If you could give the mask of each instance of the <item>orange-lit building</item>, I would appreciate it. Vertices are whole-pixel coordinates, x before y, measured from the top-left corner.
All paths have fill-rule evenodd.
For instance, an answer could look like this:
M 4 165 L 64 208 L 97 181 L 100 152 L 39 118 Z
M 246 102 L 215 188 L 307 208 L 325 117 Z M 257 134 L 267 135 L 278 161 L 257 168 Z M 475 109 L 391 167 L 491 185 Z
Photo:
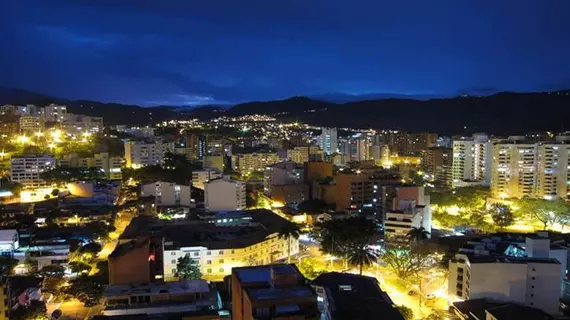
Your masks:
M 237 320 L 272 319 L 295 320 L 320 319 L 317 303 L 317 294 L 301 274 L 295 265 L 291 264 L 268 265 L 252 267 L 233 268 L 231 277 L 232 319 Z
M 342 172 L 336 176 L 336 200 L 335 202 L 337 211 L 348 210 L 358 210 L 362 208 L 376 208 L 381 205 L 382 197 L 381 190 L 381 186 L 388 184 L 395 184 L 400 183 L 400 176 L 391 171 L 378 170 L 363 172 L 359 170 L 352 172 Z
M 109 256 L 108 266 L 109 270 L 109 285 L 138 284 L 163 281 L 163 238 L 154 237 L 152 238 L 141 238 L 119 244 Z
M 322 180 L 329 176 L 333 177 L 333 164 L 330 162 L 317 161 L 313 162 L 308 162 L 304 163 L 304 175 L 306 183 L 311 183 L 314 181 Z

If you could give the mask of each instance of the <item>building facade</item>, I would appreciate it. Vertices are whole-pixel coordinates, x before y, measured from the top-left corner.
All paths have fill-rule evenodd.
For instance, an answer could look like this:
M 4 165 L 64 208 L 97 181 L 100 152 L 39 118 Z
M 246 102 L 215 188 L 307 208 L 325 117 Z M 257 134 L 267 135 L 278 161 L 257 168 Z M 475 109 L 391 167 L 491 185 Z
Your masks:
M 10 158 L 10 173 L 12 181 L 22 184 L 24 188 L 32 188 L 47 187 L 48 183 L 41 178 L 41 174 L 56 167 L 56 162 L 53 155 L 43 154 L 39 154 L 35 155 L 15 155 Z
M 489 185 L 491 181 L 491 169 L 493 157 L 493 146 L 487 135 L 481 134 L 476 134 L 469 138 L 464 138 L 453 141 L 452 183 L 453 188 L 476 184 Z
M 319 147 L 315 146 L 308 147 L 295 147 L 292 149 L 287 150 L 287 159 L 296 163 L 302 164 L 306 162 L 313 161 L 318 161 L 323 160 L 324 153 Z
M 331 155 L 338 152 L 338 134 L 336 128 L 322 128 L 322 133 L 318 136 L 317 140 L 320 147 L 323 152 L 328 155 Z
M 396 196 L 393 200 L 393 205 L 392 210 L 387 211 L 384 223 L 385 246 L 393 248 L 409 247 L 410 241 L 408 234 L 413 228 L 418 229 L 422 228 L 431 234 L 431 216 L 429 195 L 425 195 L 424 187 L 412 186 L 402 186 L 396 188 Z
M 51 122 L 62 123 L 65 121 L 65 117 L 67 113 L 67 107 L 68 106 L 51 104 L 43 108 L 43 110 L 42 115 L 46 122 Z
M 146 184 L 141 187 L 141 197 L 151 196 L 155 196 L 155 202 L 157 206 L 176 206 L 195 207 L 195 202 L 191 195 L 191 186 L 186 186 L 168 182 L 156 181 L 158 182 Z
M 199 189 L 204 190 L 204 185 L 211 180 L 222 178 L 223 174 L 220 170 L 216 169 L 215 169 L 208 168 L 200 170 L 196 170 L 192 172 L 192 186 Z
M 246 208 L 246 187 L 245 183 L 231 179 L 227 176 L 224 176 L 223 178 L 212 180 L 204 184 L 205 198 L 205 206 L 207 210 L 214 211 L 221 211 L 242 210 Z
M 450 188 L 452 184 L 453 148 L 433 147 L 427 149 L 422 152 L 421 167 L 427 177 L 431 181 L 433 181 L 435 186 L 441 188 Z
M 125 166 L 128 168 L 138 168 L 149 165 L 158 165 L 163 164 L 165 153 L 174 151 L 174 143 L 164 142 L 147 143 L 131 141 L 127 141 L 124 143 L 125 151 Z
M 240 154 L 232 155 L 232 166 L 233 170 L 240 172 L 242 174 L 246 174 L 257 171 L 259 172 L 264 171 L 267 166 L 280 162 L 281 160 L 277 153 L 250 153 L 248 154 Z
M 123 164 L 123 157 L 115 156 L 111 156 L 107 153 L 94 154 L 92 157 L 80 157 L 76 154 L 65 155 L 62 159 L 57 159 L 57 165 L 62 167 L 83 168 L 97 168 L 102 171 L 107 179 L 114 180 L 120 180 L 122 177 L 121 168 Z

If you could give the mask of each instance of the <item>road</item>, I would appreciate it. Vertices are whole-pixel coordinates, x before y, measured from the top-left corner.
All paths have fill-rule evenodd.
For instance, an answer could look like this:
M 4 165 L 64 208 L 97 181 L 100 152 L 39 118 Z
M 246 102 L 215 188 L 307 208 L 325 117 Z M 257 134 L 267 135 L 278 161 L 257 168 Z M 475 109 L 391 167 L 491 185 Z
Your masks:
M 83 303 L 75 299 L 72 300 L 58 303 L 47 303 L 47 312 L 49 317 L 55 309 L 60 309 L 62 312 L 62 316 L 58 319 L 67 320 L 79 320 L 88 319 L 93 316 L 99 314 L 101 310 L 101 306 L 97 306 L 90 308 L 84 307 Z

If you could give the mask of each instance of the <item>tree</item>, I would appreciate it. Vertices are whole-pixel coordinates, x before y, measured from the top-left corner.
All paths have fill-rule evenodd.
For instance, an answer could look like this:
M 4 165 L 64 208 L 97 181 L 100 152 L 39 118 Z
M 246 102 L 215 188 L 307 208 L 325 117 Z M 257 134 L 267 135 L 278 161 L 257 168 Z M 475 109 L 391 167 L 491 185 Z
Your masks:
M 4 256 L 0 256 L 0 274 L 11 273 L 14 267 L 18 264 L 18 260 L 8 257 Z
M 495 224 L 499 226 L 502 229 L 512 225 L 514 221 L 514 217 L 512 212 L 509 206 L 504 204 L 496 203 L 491 206 L 490 211 L 491 216 Z
M 524 198 L 515 202 L 515 204 L 520 208 L 518 210 L 527 216 L 535 219 L 541 222 L 544 230 L 558 223 L 565 224 L 570 212 L 570 207 L 563 199 L 551 200 L 551 201 L 539 199 Z
M 192 259 L 191 259 L 189 255 L 185 255 L 184 257 L 180 257 L 177 262 L 176 269 L 176 275 L 179 279 L 184 280 L 189 280 L 200 279 L 202 275 L 201 274 L 198 262 Z
M 64 276 L 65 272 L 65 268 L 59 265 L 49 265 L 45 266 L 38 272 L 41 276 L 45 278 L 52 277 L 57 278 L 61 278 Z
M 414 320 L 414 314 L 412 309 L 406 306 L 402 305 L 398 306 L 396 308 L 400 313 L 404 319 L 405 320 Z
M 104 289 L 104 284 L 100 282 L 96 276 L 82 275 L 70 281 L 70 285 L 66 286 L 61 289 L 62 292 L 70 295 L 82 302 L 83 302 L 85 306 L 93 306 L 99 303 L 100 298 L 101 299 Z
M 303 274 L 303 276 L 310 280 L 314 279 L 326 271 L 316 267 L 320 264 L 316 260 L 316 259 L 309 257 L 306 258 L 301 260 L 298 264 L 299 271 Z
M 80 273 L 87 274 L 91 271 L 92 267 L 88 264 L 81 262 L 77 261 L 73 261 L 69 263 L 69 266 L 72 272 L 75 273 Z
M 377 261 L 377 256 L 376 252 L 367 245 L 362 245 L 364 246 L 359 246 L 351 248 L 347 253 L 347 258 L 349 263 L 353 265 L 359 265 L 360 275 L 362 275 L 364 265 L 369 266 L 373 263 Z
M 408 231 L 407 236 L 409 237 L 410 241 L 412 244 L 416 244 L 420 243 L 429 238 L 430 233 L 423 227 L 417 228 L 413 227 L 412 229 Z
M 405 279 L 415 276 L 418 276 L 419 273 L 427 268 L 429 264 L 429 256 L 421 252 L 413 252 L 408 250 L 388 249 L 381 258 L 382 261 L 387 264 L 390 269 L 400 278 Z
M 102 247 L 99 243 L 95 242 L 91 242 L 79 248 L 79 252 L 84 253 L 89 253 L 95 255 L 99 253 L 102 249 Z
M 321 251 L 327 254 L 346 258 L 350 249 L 354 247 L 364 246 L 368 244 L 373 236 L 378 233 L 376 224 L 372 221 L 363 217 L 354 217 L 345 219 L 331 220 L 316 224 L 310 235 L 319 242 L 321 246 Z
M 17 309 L 13 310 L 10 314 L 10 319 L 15 320 L 47 320 L 49 319 L 46 312 L 47 310 L 45 303 L 42 301 L 32 300 L 28 306 L 21 306 L 19 305 Z
M 298 225 L 294 223 L 290 222 L 287 222 L 282 225 L 280 230 L 279 233 L 279 238 L 283 239 L 287 239 L 288 243 L 288 254 L 287 259 L 288 263 L 290 263 L 291 253 L 291 246 L 292 238 L 297 239 L 300 237 L 301 231 Z
M 58 196 L 60 192 L 60 190 L 56 188 L 55 188 L 51 191 L 51 195 L 54 197 Z
M 435 312 L 431 314 L 424 320 L 443 320 L 447 319 L 447 318 L 444 312 Z
M 309 200 L 306 200 L 300 203 L 297 208 L 299 212 L 308 213 L 320 213 L 326 211 L 327 207 L 327 203 L 323 200 L 319 199 L 313 199 Z

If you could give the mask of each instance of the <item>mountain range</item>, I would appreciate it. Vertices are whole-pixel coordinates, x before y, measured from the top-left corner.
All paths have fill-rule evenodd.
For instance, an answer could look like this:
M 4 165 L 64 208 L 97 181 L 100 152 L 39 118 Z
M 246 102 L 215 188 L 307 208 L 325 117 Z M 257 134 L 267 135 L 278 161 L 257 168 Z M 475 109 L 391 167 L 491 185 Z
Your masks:
M 486 96 L 472 96 L 466 95 L 448 98 L 410 97 L 360 97 L 363 101 L 351 101 L 350 97 L 343 98 L 339 95 L 327 98 L 323 97 L 294 97 L 283 100 L 241 103 L 230 107 L 204 106 L 191 109 L 168 106 L 147 107 L 83 100 L 70 100 L 55 98 L 24 90 L 0 88 L 0 103 L 44 105 L 50 103 L 59 103 L 68 105 L 69 112 L 104 117 L 105 124 L 112 125 L 119 124 L 144 125 L 174 118 L 198 118 L 205 119 L 222 116 L 238 116 L 250 114 L 266 114 L 285 121 L 299 121 L 316 125 L 355 128 L 389 129 L 411 131 L 432 131 L 447 134 L 466 134 L 474 132 L 485 132 L 505 135 L 536 131 L 548 131 L 559 132 L 570 130 L 570 90 L 523 93 L 502 92 Z

